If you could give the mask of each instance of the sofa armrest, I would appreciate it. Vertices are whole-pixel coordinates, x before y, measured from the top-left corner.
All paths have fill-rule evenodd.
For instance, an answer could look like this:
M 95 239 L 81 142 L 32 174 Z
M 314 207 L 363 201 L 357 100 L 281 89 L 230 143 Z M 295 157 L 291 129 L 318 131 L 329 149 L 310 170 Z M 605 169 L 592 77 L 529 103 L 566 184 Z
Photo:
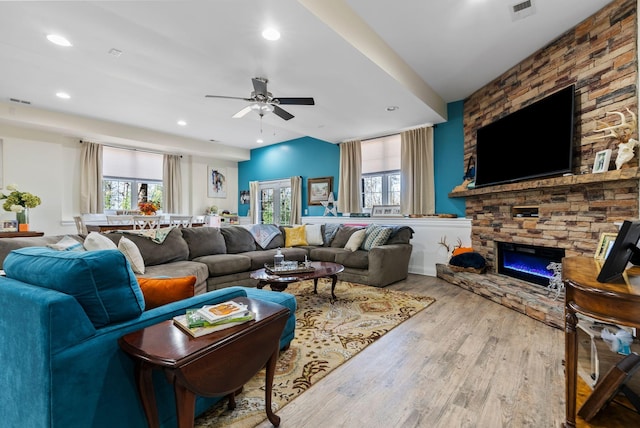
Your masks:
M 368 266 L 370 285 L 381 287 L 406 278 L 408 274 L 408 267 L 412 249 L 412 244 L 392 244 L 374 247 L 369 250 L 369 255 Z

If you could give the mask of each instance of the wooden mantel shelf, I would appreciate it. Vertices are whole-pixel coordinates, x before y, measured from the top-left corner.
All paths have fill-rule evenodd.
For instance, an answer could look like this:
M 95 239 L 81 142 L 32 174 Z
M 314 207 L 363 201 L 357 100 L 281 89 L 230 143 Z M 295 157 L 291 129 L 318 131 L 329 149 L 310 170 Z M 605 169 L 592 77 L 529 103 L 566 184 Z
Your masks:
M 451 192 L 447 195 L 452 198 L 472 196 L 505 192 L 523 191 L 544 188 L 552 188 L 604 182 L 618 181 L 640 179 L 640 167 L 633 167 L 592 174 L 594 173 L 548 178 L 547 179 L 533 180 L 471 189 Z

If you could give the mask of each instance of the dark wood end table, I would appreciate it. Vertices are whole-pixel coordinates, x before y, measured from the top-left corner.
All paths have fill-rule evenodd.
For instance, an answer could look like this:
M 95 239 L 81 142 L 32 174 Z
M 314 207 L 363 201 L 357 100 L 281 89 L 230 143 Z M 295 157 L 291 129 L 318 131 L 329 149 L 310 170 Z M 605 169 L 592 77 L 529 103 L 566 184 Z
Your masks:
M 331 262 L 316 262 L 310 262 L 310 266 L 315 270 L 311 272 L 273 274 L 269 273 L 263 268 L 251 273 L 250 278 L 258 281 L 257 288 L 262 289 L 265 285 L 269 285 L 272 290 L 277 291 L 284 291 L 290 283 L 313 279 L 314 281 L 314 293 L 317 294 L 317 287 L 318 279 L 326 277 L 332 279 L 331 293 L 332 299 L 336 301 L 335 288 L 337 281 L 337 274 L 341 273 L 344 269 L 343 265 Z
M 195 396 L 200 395 L 209 397 L 230 395 L 229 408 L 235 408 L 234 393 L 242 388 L 244 384 L 266 365 L 265 394 L 265 406 L 268 419 L 275 426 L 279 426 L 280 418 L 271 410 L 272 386 L 279 349 L 279 341 L 289 314 L 289 308 L 273 303 L 239 296 L 231 300 L 246 304 L 256 315 L 255 320 L 233 327 L 196 338 L 192 337 L 168 320 L 128 334 L 119 339 L 119 346 L 135 360 L 135 375 L 139 393 L 149 426 L 155 428 L 159 426 L 159 422 L 152 379 L 152 369 L 162 369 L 175 391 L 178 426 L 182 428 L 194 426 Z

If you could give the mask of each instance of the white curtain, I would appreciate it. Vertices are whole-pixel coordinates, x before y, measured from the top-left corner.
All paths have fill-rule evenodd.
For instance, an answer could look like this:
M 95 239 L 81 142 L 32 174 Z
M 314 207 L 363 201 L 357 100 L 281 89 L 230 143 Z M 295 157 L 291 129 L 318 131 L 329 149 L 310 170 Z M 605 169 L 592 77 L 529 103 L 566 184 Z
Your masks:
M 425 127 L 402 132 L 401 137 L 401 210 L 403 214 L 433 214 L 435 210 L 435 199 L 433 169 L 433 127 Z
M 182 190 L 181 169 L 181 156 L 165 154 L 163 158 L 163 187 L 164 203 L 163 211 L 166 213 L 173 213 L 178 214 L 182 213 L 181 194 Z
M 251 181 L 249 184 L 249 189 L 250 194 L 249 203 L 249 216 L 251 224 L 256 224 L 260 223 L 258 217 L 258 212 L 259 190 L 259 181 Z
M 103 146 L 99 144 L 85 141 L 82 141 L 80 160 L 80 214 L 91 213 L 103 213 L 103 208 L 102 170 L 103 152 Z
M 292 176 L 291 179 L 291 224 L 301 224 L 302 198 L 302 178 L 299 176 Z
M 341 143 L 340 146 L 340 173 L 337 206 L 339 212 L 346 213 L 357 213 L 361 212 L 361 171 L 362 167 L 361 142 L 357 140 Z

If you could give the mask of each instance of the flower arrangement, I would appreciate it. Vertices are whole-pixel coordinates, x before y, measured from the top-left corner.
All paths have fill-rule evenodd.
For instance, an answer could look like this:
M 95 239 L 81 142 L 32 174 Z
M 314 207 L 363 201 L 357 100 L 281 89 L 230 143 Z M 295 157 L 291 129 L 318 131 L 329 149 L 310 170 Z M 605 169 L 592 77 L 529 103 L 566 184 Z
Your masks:
M 20 192 L 14 184 L 7 185 L 7 189 L 11 192 L 7 195 L 0 193 L 0 199 L 5 199 L 3 206 L 4 210 L 19 213 L 23 212 L 27 208 L 34 208 L 41 204 L 41 200 L 39 197 L 27 192 Z
M 152 202 L 142 202 L 138 204 L 139 210 L 145 215 L 151 215 L 155 214 L 158 209 L 158 207 Z

